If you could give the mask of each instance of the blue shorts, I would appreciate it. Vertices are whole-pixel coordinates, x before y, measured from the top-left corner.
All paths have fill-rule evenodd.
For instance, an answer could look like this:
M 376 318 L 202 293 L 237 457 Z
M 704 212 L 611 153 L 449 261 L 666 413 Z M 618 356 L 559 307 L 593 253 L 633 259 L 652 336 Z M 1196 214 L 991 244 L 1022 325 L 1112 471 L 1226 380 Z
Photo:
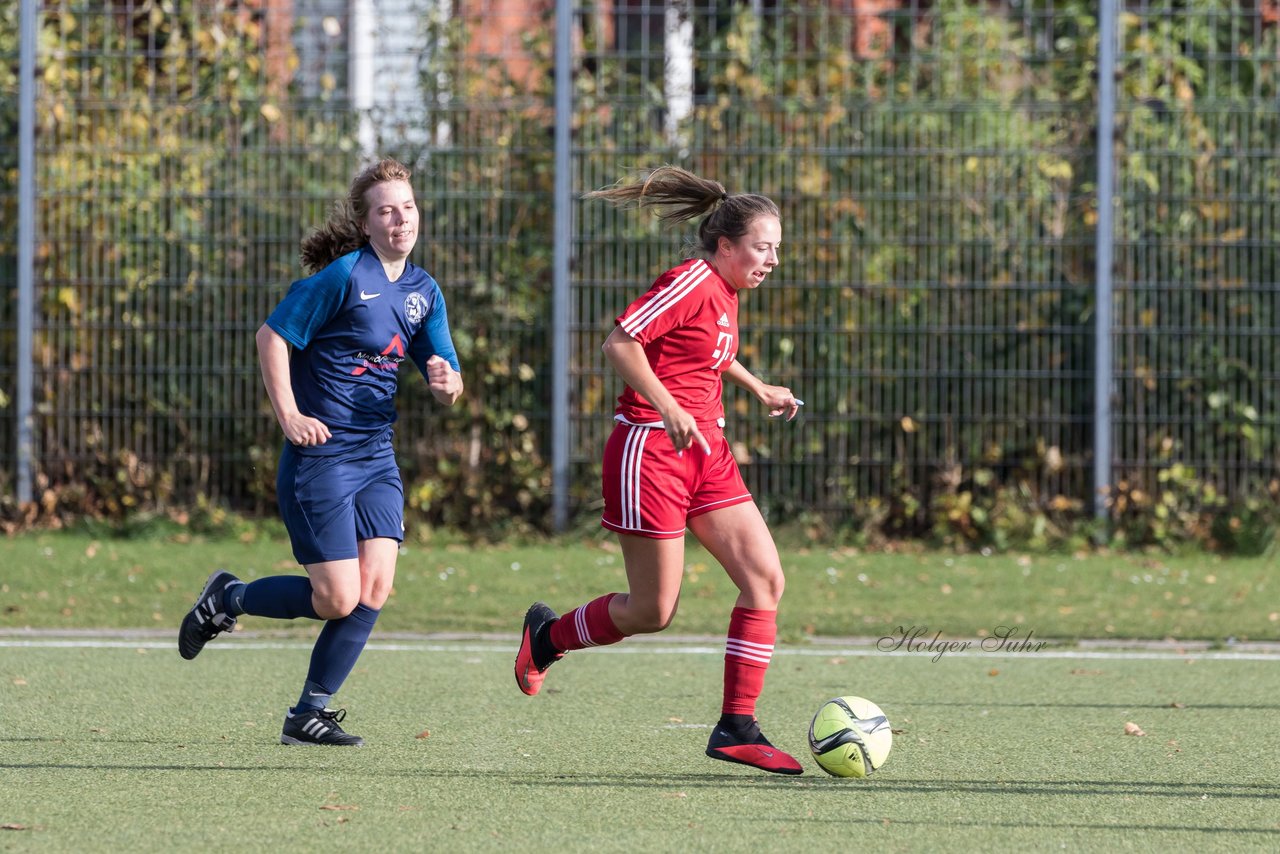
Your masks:
M 277 475 L 278 500 L 284 523 L 289 533 L 295 559 L 302 565 L 357 558 L 357 541 L 384 537 L 403 542 L 404 489 L 389 435 L 361 447 L 355 453 L 342 456 L 324 456 L 301 454 L 287 442 L 280 458 Z

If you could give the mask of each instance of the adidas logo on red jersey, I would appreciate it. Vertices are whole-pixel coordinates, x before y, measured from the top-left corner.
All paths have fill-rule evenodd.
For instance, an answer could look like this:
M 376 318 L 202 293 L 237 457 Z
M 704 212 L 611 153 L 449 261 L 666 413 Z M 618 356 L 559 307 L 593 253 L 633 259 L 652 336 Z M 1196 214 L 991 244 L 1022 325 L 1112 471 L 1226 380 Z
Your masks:
M 718 326 L 728 327 L 730 323 L 726 313 L 722 313 L 722 314 L 717 322 Z

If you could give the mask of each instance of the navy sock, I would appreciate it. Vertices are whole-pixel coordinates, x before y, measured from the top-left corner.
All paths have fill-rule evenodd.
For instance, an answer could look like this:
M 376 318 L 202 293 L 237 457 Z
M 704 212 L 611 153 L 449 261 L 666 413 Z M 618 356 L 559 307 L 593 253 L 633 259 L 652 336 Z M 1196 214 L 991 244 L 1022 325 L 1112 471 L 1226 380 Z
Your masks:
M 292 714 L 299 714 L 314 710 L 321 710 L 327 707 L 334 697 L 325 687 L 308 679 L 305 683 L 299 700 L 292 710 Z
M 248 584 L 242 581 L 237 581 L 226 586 L 223 591 L 221 604 L 224 611 L 234 617 L 244 613 L 243 600 L 244 592 Z
M 311 581 L 307 576 L 283 575 L 263 578 L 228 590 L 223 603 L 233 615 L 244 614 L 283 619 L 293 619 L 301 617 L 320 619 L 313 606 Z
M 346 617 L 326 622 L 313 648 L 307 680 L 295 711 L 323 708 L 338 691 L 353 668 L 369 637 L 380 612 L 361 603 Z

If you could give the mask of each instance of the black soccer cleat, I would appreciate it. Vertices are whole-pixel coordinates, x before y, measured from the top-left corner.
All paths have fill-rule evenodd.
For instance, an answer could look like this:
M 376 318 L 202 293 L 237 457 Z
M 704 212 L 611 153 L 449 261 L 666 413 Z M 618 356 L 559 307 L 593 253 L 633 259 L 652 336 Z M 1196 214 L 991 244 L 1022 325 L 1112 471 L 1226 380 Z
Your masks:
M 547 633 L 551 624 L 558 618 L 554 611 L 542 602 L 536 602 L 527 610 L 514 670 L 517 683 L 523 693 L 532 696 L 539 693 L 547 667 L 564 656 L 552 648 Z
M 280 742 L 287 745 L 304 745 L 363 746 L 365 742 L 361 737 L 346 733 L 339 725 L 346 715 L 345 709 L 335 709 L 312 710 L 295 714 L 291 708 L 286 715 Z
M 231 632 L 236 624 L 236 618 L 223 610 L 222 595 L 227 586 L 240 580 L 226 570 L 219 570 L 211 574 L 190 612 L 184 618 L 180 627 L 178 643 L 179 651 L 183 659 L 190 660 L 195 658 L 207 643 L 223 632 Z

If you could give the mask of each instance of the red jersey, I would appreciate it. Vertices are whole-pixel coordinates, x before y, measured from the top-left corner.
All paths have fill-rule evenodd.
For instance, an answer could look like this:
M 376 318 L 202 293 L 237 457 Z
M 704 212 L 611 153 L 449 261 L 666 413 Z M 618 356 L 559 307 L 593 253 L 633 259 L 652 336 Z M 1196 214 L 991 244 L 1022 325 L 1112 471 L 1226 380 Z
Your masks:
M 615 321 L 626 333 L 643 345 L 650 366 L 676 401 L 702 425 L 723 419 L 722 374 L 735 359 L 738 341 L 738 293 L 722 279 L 706 261 L 694 258 L 660 275 L 647 292 L 632 303 Z M 628 385 L 619 398 L 615 416 L 626 423 L 641 425 L 661 425 L 660 413 Z

